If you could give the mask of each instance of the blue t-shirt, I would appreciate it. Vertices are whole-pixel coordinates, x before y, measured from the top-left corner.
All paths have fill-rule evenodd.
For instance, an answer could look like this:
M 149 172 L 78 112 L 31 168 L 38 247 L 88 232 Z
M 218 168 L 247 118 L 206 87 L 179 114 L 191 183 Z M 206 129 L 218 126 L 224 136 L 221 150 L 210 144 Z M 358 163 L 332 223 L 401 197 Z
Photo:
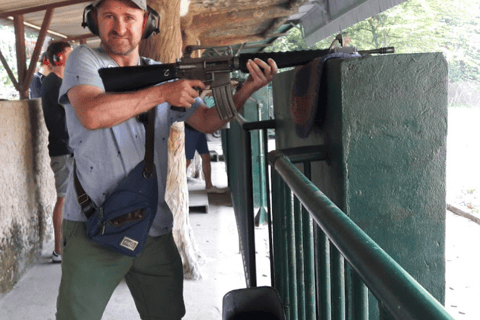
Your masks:
M 90 85 L 105 90 L 98 72 L 100 68 L 119 66 L 101 48 L 93 49 L 85 45 L 81 45 L 73 50 L 67 61 L 59 97 L 59 102 L 64 105 L 66 114 L 67 126 L 70 139 L 69 143 L 74 152 L 78 178 L 85 191 L 96 204 L 101 206 L 106 198 L 137 164 L 143 160 L 145 155 L 145 129 L 143 124 L 135 117 L 111 128 L 92 130 L 87 130 L 79 121 L 67 97 L 68 90 L 77 85 Z M 185 112 L 172 111 L 168 103 L 162 103 L 156 107 L 155 142 L 154 160 L 158 178 L 159 200 L 157 213 L 149 235 L 157 236 L 170 232 L 173 226 L 173 216 L 165 200 L 165 193 L 168 164 L 168 139 L 171 125 L 175 122 L 187 120 L 196 109 L 204 102 L 198 97 L 194 104 Z M 77 201 L 73 180 L 72 178 L 68 186 L 63 216 L 65 220 L 82 221 L 87 221 Z M 147 64 L 159 64 L 151 59 L 144 59 Z
M 30 87 L 30 99 L 41 98 L 41 87 L 42 83 L 45 78 L 45 75 L 44 75 L 38 71 L 34 73 Z

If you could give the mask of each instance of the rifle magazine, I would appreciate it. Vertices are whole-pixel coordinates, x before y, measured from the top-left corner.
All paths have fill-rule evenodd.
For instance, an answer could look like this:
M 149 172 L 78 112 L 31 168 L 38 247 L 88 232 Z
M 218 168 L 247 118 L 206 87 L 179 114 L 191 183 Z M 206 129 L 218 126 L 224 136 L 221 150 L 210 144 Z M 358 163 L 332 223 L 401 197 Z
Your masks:
M 224 85 L 212 88 L 213 94 L 215 101 L 215 107 L 220 118 L 222 120 L 230 119 L 236 116 L 238 112 L 233 101 L 232 88 L 231 84 L 226 84 L 228 85 Z

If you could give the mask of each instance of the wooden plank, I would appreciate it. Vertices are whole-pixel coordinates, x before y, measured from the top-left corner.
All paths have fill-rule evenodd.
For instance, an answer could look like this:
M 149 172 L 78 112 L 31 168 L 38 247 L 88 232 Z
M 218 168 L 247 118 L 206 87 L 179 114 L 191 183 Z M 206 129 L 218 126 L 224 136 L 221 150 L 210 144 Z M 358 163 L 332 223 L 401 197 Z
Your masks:
M 7 61 L 6 60 L 1 51 L 1 48 L 0 51 L 0 59 L 5 69 L 16 89 L 19 90 L 19 86 L 14 74 L 13 73 L 10 68 Z
M 23 15 L 18 15 L 14 17 L 14 23 L 16 43 L 17 64 L 18 76 L 18 90 L 20 95 L 20 99 L 28 99 L 28 88 L 25 88 L 26 66 L 26 55 L 25 38 L 24 19 Z
M 26 76 L 25 80 L 24 87 L 29 88 L 33 77 L 34 72 L 35 72 L 38 61 L 46 36 L 48 30 L 52 19 L 54 10 L 53 8 L 50 8 L 46 11 L 39 35 L 36 42 L 34 50 Z
M 71 42 L 71 41 L 75 42 L 77 41 L 81 43 L 81 44 L 85 44 L 87 39 L 91 38 L 95 38 L 98 37 L 98 36 L 91 33 L 88 34 L 87 34 L 71 37 L 66 38 L 64 41 L 68 41 Z
M 69 1 L 64 1 L 55 3 L 42 5 L 24 9 L 14 10 L 6 12 L 1 12 L 0 14 L 0 18 L 4 19 L 10 17 L 8 16 L 12 16 L 14 17 L 20 15 L 51 9 L 67 6 L 79 4 L 81 3 L 92 2 L 92 0 L 67 0 Z

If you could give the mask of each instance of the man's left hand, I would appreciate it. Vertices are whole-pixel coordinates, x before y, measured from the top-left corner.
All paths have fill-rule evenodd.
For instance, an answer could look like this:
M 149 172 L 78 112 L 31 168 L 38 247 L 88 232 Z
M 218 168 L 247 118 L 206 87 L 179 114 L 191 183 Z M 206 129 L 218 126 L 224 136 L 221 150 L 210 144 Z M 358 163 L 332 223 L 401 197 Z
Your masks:
M 272 79 L 274 74 L 276 74 L 278 70 L 278 67 L 273 59 L 268 59 L 268 63 L 260 59 L 256 58 L 252 61 L 250 59 L 247 63 L 247 68 L 249 71 L 250 75 L 243 87 L 244 88 L 252 91 L 250 92 L 252 93 L 263 87 L 269 83 Z

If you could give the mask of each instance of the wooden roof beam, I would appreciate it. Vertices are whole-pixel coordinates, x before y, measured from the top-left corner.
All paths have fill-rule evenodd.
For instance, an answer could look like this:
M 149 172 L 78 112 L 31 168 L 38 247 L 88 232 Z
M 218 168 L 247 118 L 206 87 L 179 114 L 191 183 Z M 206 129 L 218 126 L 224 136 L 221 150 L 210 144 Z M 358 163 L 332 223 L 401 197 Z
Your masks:
M 62 40 L 65 41 L 71 41 L 75 42 L 77 41 L 82 43 L 86 43 L 84 41 L 88 40 L 87 39 L 99 37 L 95 35 L 90 33 L 91 34 L 86 34 L 78 36 L 70 37 Z
M 16 43 L 17 66 L 18 78 L 18 90 L 20 95 L 20 99 L 28 99 L 28 88 L 25 88 L 26 66 L 25 36 L 24 27 L 24 19 L 23 15 L 14 16 L 14 23 Z
M 9 66 L 8 64 L 0 49 L 0 59 L 9 77 L 14 85 L 18 92 L 19 90 L 18 83 L 15 77 L 15 76 Z
M 15 16 L 22 15 L 35 12 L 62 7 L 74 5 L 82 3 L 92 2 L 92 0 L 66 0 L 68 1 L 63 1 L 55 3 L 47 4 L 39 6 L 28 8 L 15 10 L 4 12 L 0 12 L 0 18 L 6 19 L 10 16 Z
M 35 72 L 38 61 L 46 36 L 48 30 L 53 16 L 54 11 L 53 7 L 46 10 L 46 11 L 42 25 L 35 46 L 34 51 L 31 58 L 29 67 L 26 75 L 25 82 L 25 87 L 30 87 L 34 72 Z

